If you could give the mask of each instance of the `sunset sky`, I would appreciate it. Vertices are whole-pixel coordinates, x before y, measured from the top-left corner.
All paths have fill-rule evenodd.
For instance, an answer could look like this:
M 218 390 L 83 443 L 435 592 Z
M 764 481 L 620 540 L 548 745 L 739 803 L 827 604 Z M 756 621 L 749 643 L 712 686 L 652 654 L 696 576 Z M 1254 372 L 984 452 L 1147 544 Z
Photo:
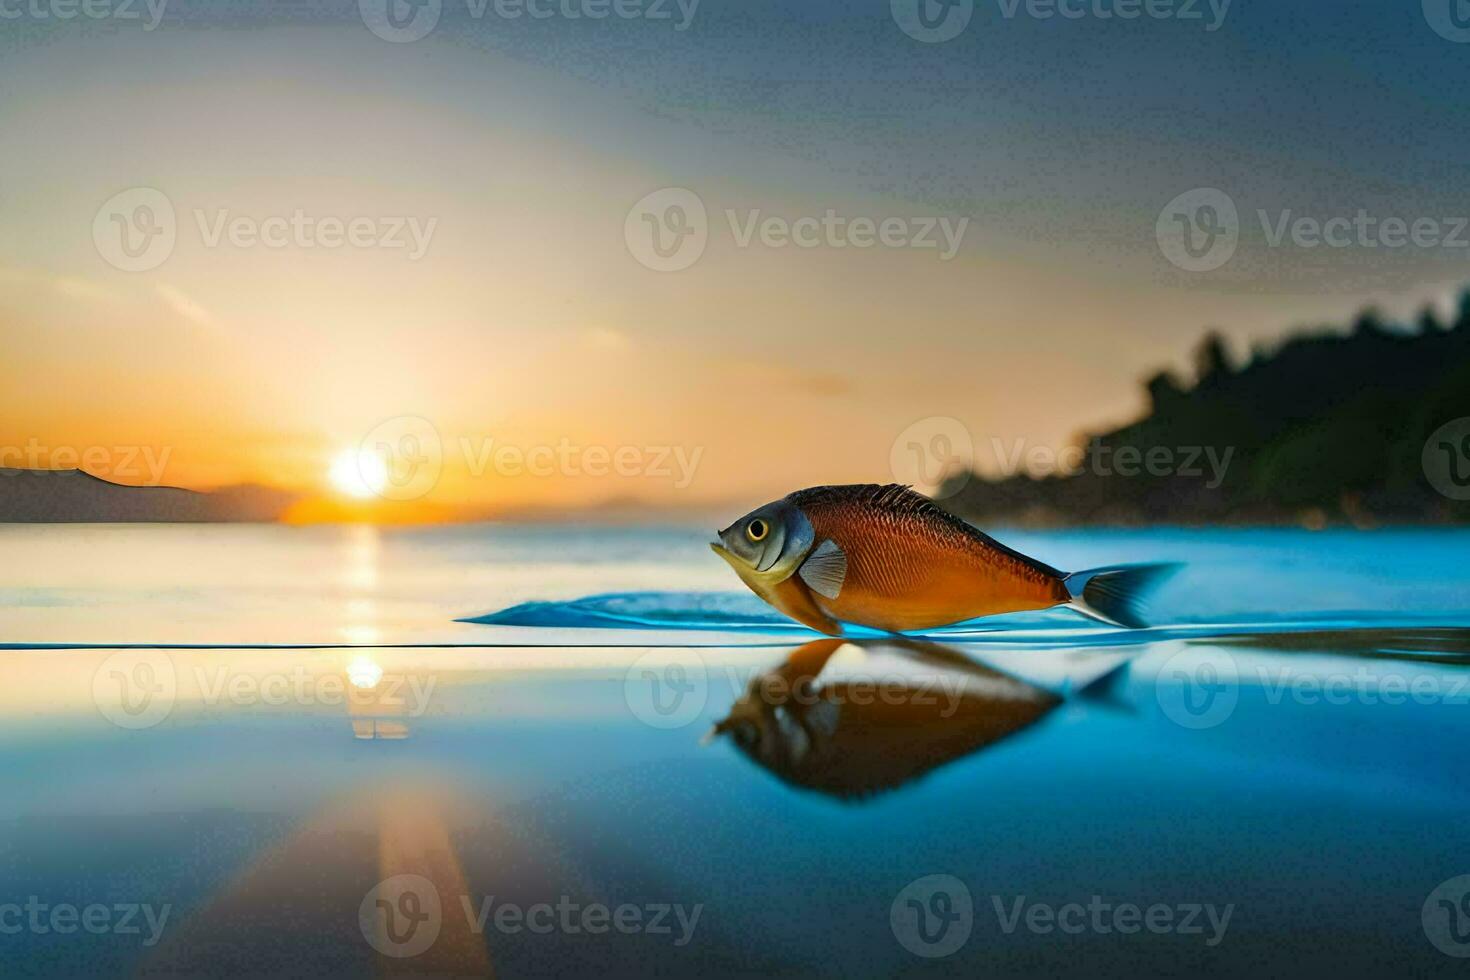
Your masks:
M 389 419 L 426 419 L 443 443 L 443 475 L 411 504 L 447 512 L 573 507 L 626 498 L 669 507 L 754 503 L 812 483 L 894 480 L 893 442 L 919 419 L 949 416 L 968 429 L 986 466 L 992 438 L 1054 446 L 1140 411 L 1139 379 L 1161 365 L 1181 365 L 1206 326 L 1221 327 L 1240 352 L 1299 326 L 1343 321 L 1368 302 L 1405 317 L 1427 302 L 1446 303 L 1467 276 L 1468 247 L 1272 247 L 1256 213 L 1449 220 L 1470 211 L 1462 190 L 1467 131 L 1458 93 L 1470 68 L 1470 48 L 1433 31 L 1417 3 L 1235 2 L 1216 31 L 1195 20 L 1006 17 L 998 0 L 981 3 L 958 38 L 925 44 L 900 31 L 885 0 L 845 3 L 703 0 L 683 31 L 667 20 L 473 17 L 461 0 L 446 0 L 439 23 L 424 39 L 392 44 L 368 30 L 355 3 L 169 3 L 155 31 L 134 20 L 0 19 L 0 447 L 149 447 L 168 453 L 163 483 L 203 489 L 250 481 L 329 498 L 354 492 L 332 468 Z M 756 208 L 761 217 L 969 220 L 954 258 L 935 248 L 739 241 Z M 1198 187 L 1223 189 L 1240 209 L 1239 249 L 1221 269 L 1191 273 L 1169 264 L 1155 237 L 1161 208 Z M 669 186 L 693 190 L 707 210 L 707 247 L 680 271 L 650 270 L 626 239 L 636 201 Z M 139 186 L 161 192 L 175 212 L 173 250 L 155 267 L 131 273 L 114 265 L 93 237 L 105 201 Z M 368 220 L 375 236 L 400 223 L 403 249 L 291 240 L 281 248 L 211 235 L 232 219 L 288 219 L 299 210 L 310 222 Z M 624 449 L 625 475 L 586 460 L 541 476 L 475 458 L 498 446 Z M 428 233 L 417 256 L 409 226 Z

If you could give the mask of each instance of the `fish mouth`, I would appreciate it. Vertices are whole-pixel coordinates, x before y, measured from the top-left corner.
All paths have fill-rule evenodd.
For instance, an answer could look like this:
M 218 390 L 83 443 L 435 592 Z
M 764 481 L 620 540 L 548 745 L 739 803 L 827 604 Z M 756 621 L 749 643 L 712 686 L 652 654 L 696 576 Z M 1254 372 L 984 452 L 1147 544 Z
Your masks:
M 739 573 L 745 564 L 743 560 L 739 559 L 735 554 L 723 545 L 719 540 L 709 542 L 709 546 L 712 551 L 723 559 L 733 568 Z

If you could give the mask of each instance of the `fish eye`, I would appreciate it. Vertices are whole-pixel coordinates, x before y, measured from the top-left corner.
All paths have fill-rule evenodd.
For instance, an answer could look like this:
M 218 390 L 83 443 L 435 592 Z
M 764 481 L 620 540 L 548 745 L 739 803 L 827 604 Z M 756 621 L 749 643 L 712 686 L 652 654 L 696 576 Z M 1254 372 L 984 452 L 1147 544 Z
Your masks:
M 751 521 L 748 525 L 746 531 L 747 537 L 753 542 L 759 542 L 766 538 L 769 532 L 769 526 L 766 521 L 758 518 Z

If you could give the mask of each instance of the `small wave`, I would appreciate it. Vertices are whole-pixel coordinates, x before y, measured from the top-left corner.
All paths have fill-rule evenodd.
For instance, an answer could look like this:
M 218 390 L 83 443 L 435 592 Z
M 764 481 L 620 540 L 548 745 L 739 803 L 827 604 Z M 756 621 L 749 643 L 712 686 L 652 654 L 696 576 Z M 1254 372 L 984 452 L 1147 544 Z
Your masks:
M 1063 608 L 990 616 L 908 635 L 960 644 L 995 643 L 1007 646 L 1088 648 L 1138 646 L 1166 641 L 1218 641 L 1280 649 L 1330 647 L 1352 650 L 1372 648 L 1388 656 L 1470 655 L 1470 628 L 1440 618 L 1349 612 L 1292 618 L 1165 624 L 1134 630 L 1105 626 Z M 789 637 L 796 641 L 820 634 L 787 618 L 750 593 L 654 591 L 598 594 L 570 600 L 526 602 L 492 613 L 456 620 L 462 623 L 557 630 L 598 629 L 681 631 L 712 631 Z M 881 631 L 848 625 L 845 635 L 857 639 L 888 636 Z M 1393 642 L 1405 642 L 1412 652 L 1391 651 Z M 770 645 L 721 641 L 716 645 Z M 563 635 L 558 645 L 574 645 Z
M 599 594 L 570 600 L 525 602 L 499 611 L 456 620 L 470 624 L 560 629 L 575 628 L 598 628 L 753 632 L 789 635 L 817 635 L 815 631 L 782 615 L 752 593 L 649 591 Z M 1076 628 L 1093 631 L 1097 624 L 1065 611 L 1045 611 L 974 620 L 926 631 L 925 635 L 988 633 L 999 629 Z M 845 627 L 850 636 L 884 636 L 885 632 L 852 625 Z
M 602 594 L 562 601 L 531 601 L 487 614 L 456 620 L 472 624 L 554 628 L 612 628 L 635 629 L 732 630 L 801 634 L 811 631 L 777 612 L 750 593 L 623 592 Z
M 750 632 L 803 636 L 817 635 L 816 631 L 793 621 L 750 593 L 725 592 L 711 593 L 653 591 L 598 594 L 570 600 L 527 602 L 487 614 L 456 620 L 469 624 L 563 629 L 576 628 Z M 1031 630 L 1044 630 L 1093 634 L 1101 630 L 1111 635 L 1119 632 L 1066 610 L 1056 609 L 988 617 L 923 631 L 926 636 L 959 636 Z M 883 631 L 847 624 L 846 634 L 862 637 L 888 635 Z

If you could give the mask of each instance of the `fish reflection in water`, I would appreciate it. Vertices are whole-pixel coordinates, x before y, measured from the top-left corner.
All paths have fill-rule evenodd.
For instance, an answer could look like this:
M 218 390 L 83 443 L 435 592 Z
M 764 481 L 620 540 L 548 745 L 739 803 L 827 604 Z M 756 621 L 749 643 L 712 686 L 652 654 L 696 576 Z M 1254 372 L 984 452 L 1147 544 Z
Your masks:
M 947 763 L 997 743 L 1037 723 L 1062 702 L 1059 695 L 969 659 L 955 651 L 936 644 L 906 639 L 859 641 L 824 638 L 801 646 L 781 665 L 753 680 L 710 736 L 728 736 L 740 752 L 787 783 L 847 800 L 860 800 L 903 785 Z M 846 645 L 882 659 L 882 669 L 849 670 L 835 654 Z

